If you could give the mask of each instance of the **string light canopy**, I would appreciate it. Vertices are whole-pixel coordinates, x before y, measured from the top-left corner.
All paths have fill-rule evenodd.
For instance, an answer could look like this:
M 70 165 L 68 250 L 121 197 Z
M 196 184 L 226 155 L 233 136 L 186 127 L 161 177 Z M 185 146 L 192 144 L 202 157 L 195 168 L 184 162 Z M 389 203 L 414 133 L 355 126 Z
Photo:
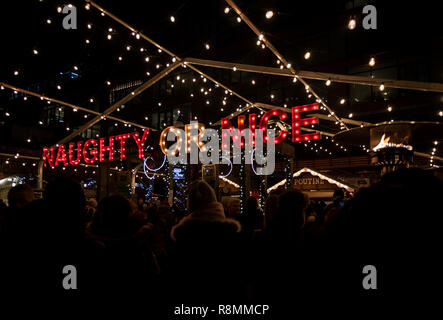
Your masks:
M 157 63 L 155 69 L 162 70 L 162 68 L 168 68 L 168 64 L 174 63 L 176 61 L 183 61 L 181 59 L 164 48 L 151 40 L 150 42 L 144 34 L 121 21 L 110 13 L 102 8 L 98 8 L 94 3 L 88 2 L 84 9 L 92 12 L 95 10 L 89 10 L 94 7 L 97 8 L 101 16 L 107 16 L 130 30 L 134 38 L 138 40 L 143 38 L 152 44 L 158 49 L 158 53 L 162 53 L 170 56 L 171 60 L 169 62 Z M 241 107 L 237 107 L 235 112 L 231 109 L 225 108 L 226 102 L 220 105 L 220 110 L 227 113 L 230 117 L 234 117 L 244 112 L 248 112 L 252 108 L 256 108 L 262 111 L 265 111 L 263 109 L 259 109 L 258 104 L 253 102 L 234 92 L 226 86 L 221 87 L 228 89 L 229 95 L 234 94 L 238 98 L 242 99 L 244 103 Z M 314 92 L 315 91 L 319 90 L 316 85 L 309 85 L 301 78 L 296 73 L 293 77 L 294 82 L 298 82 L 298 78 L 303 85 L 307 92 L 307 97 L 314 99 L 317 102 L 322 104 L 328 101 Z M 120 45 L 124 52 L 132 52 L 133 50 L 127 50 L 128 47 L 132 48 L 125 43 L 118 41 L 114 41 L 118 36 L 117 27 L 113 26 L 108 28 L 103 29 L 105 36 L 110 36 L 112 41 L 108 41 L 114 43 L 121 42 Z M 338 118 L 337 113 L 328 107 L 322 106 L 321 110 L 328 112 L 331 118 L 335 118 L 336 122 L 335 124 L 342 129 L 346 129 L 345 122 L 342 122 L 343 118 Z M 293 69 L 293 63 L 289 63 L 284 57 L 278 56 L 279 65 L 281 69 L 289 70 Z M 269 42 L 262 31 L 258 35 L 258 41 L 260 41 L 260 46 L 263 45 L 272 51 L 273 46 Z M 248 26 L 252 29 L 249 19 L 242 13 L 238 15 L 237 19 L 241 21 L 245 21 Z M 116 56 L 115 62 L 125 63 L 128 59 L 126 59 L 124 54 Z M 183 66 L 191 69 L 201 75 L 205 75 L 205 73 L 199 71 L 199 69 L 195 70 L 195 66 L 185 63 Z M 112 118 L 111 114 L 100 114 L 94 116 L 99 116 L 100 121 Z M 99 24 L 94 22 L 94 26 L 91 22 L 87 24 L 87 28 L 96 32 L 99 30 L 95 26 Z M 229 7 L 225 7 L 224 13 L 228 14 L 232 11 L 238 13 L 236 8 L 232 6 L 233 10 Z M 208 76 L 202 79 L 212 81 L 217 85 L 222 85 L 214 79 Z M 66 127 L 68 131 L 73 131 L 78 134 L 79 132 L 72 128 L 75 127 L 71 125 Z M 203 90 L 203 94 L 210 97 L 211 93 L 208 88 L 204 88 L 209 90 Z M 147 64 L 153 60 L 147 56 L 142 57 Z M 19 69 L 14 72 L 14 76 L 21 76 L 22 70 Z M 40 52 L 45 52 L 39 48 L 34 50 L 38 53 L 32 52 L 36 55 L 40 55 Z M 379 86 L 380 91 L 384 90 L 386 84 L 382 83 Z M 329 79 L 326 82 L 326 86 L 330 86 L 333 80 Z M 80 64 L 73 67 L 74 71 L 79 71 Z M 64 91 L 64 86 L 58 85 L 57 90 Z M 349 118 L 357 116 L 353 113 L 347 113 Z M 238 67 L 234 67 L 231 71 L 236 72 L 239 71 Z M 212 101 L 208 99 L 207 101 L 206 105 L 212 105 Z M 110 86 L 110 80 L 105 80 L 106 85 Z M 171 84 L 171 89 L 178 85 L 175 83 Z M 122 120 L 118 121 L 127 125 L 129 124 Z M 273 97 L 272 100 L 279 97 L 273 94 L 272 95 Z M 254 85 L 256 80 L 252 80 L 250 84 Z M 136 92 L 134 91 L 130 93 L 134 96 L 136 96 Z M 196 95 L 196 92 L 191 92 L 190 95 Z M 74 108 L 74 112 L 82 109 Z M 311 52 L 307 51 L 310 59 Z M 174 21 L 171 18 L 171 22 L 175 21 L 175 17 L 173 14 Z M 151 72 L 146 72 L 146 74 L 152 75 Z M 10 115 L 10 111 L 4 114 Z M 139 53 L 144 51 L 135 50 Z M 271 19 L 274 13 L 272 10 Z M 186 79 L 180 79 L 181 82 Z M 231 2 L 235 5 L 231 0 L 227 2 Z M 214 124 L 218 124 L 215 120 Z M 54 18 L 50 21 L 53 22 Z M 46 101 L 49 103 L 52 101 Z M 116 109 L 118 112 L 119 108 Z

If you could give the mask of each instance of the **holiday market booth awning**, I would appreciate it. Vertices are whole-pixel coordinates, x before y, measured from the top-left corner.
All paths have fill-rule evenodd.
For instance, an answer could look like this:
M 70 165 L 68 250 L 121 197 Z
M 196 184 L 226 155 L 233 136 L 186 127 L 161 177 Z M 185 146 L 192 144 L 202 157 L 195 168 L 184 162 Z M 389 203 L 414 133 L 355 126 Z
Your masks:
M 336 180 L 330 177 L 308 168 L 303 168 L 293 174 L 293 187 L 309 194 L 310 197 L 331 197 L 334 190 L 339 189 L 345 189 L 347 192 L 352 193 L 356 190 L 354 187 Z M 284 179 L 267 189 L 268 194 L 273 191 L 286 184 L 286 179 Z

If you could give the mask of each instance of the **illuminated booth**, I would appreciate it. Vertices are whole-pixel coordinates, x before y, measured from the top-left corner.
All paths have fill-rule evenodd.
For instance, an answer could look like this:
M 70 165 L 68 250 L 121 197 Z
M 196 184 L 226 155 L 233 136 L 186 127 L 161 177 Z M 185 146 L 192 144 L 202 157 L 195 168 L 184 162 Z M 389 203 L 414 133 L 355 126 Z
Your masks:
M 408 168 L 414 165 L 414 156 L 428 157 L 432 165 L 434 156 L 418 151 L 425 148 L 434 141 L 441 139 L 443 128 L 443 124 L 438 122 L 393 121 L 355 128 L 337 133 L 334 137 L 334 140 L 351 145 L 362 147 L 369 145 L 371 153 L 371 163 L 372 165 L 381 167 L 381 175 L 402 168 Z
M 292 175 L 292 187 L 299 190 L 308 195 L 310 199 L 328 199 L 332 198 L 334 191 L 338 189 L 342 189 L 351 194 L 356 190 L 352 185 L 346 184 L 331 177 L 320 173 L 314 170 L 307 168 L 303 168 Z M 267 189 L 267 194 L 279 188 L 283 188 L 286 184 L 286 179 L 284 179 Z

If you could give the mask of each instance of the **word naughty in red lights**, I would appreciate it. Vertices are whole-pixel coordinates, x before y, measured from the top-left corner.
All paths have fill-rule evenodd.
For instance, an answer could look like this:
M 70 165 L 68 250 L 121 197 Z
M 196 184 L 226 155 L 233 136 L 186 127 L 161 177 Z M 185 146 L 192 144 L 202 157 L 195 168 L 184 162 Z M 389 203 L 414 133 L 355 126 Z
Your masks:
M 92 164 L 98 161 L 102 162 L 105 161 L 105 153 L 108 153 L 108 161 L 114 161 L 114 150 L 115 140 L 119 141 L 120 149 L 120 160 L 124 160 L 126 158 L 125 151 L 126 140 L 132 137 L 138 147 L 138 155 L 140 159 L 144 159 L 144 148 L 145 142 L 149 133 L 149 129 L 145 129 L 141 138 L 137 132 L 128 133 L 115 136 L 110 136 L 107 140 L 104 138 L 94 139 L 90 139 L 85 142 L 80 141 L 75 143 L 71 142 L 67 147 L 63 144 L 59 144 L 57 152 L 55 155 L 54 145 L 53 147 L 43 147 L 43 156 L 44 166 L 57 167 L 61 162 L 64 166 L 73 165 L 78 165 L 83 158 L 84 162 L 88 164 Z

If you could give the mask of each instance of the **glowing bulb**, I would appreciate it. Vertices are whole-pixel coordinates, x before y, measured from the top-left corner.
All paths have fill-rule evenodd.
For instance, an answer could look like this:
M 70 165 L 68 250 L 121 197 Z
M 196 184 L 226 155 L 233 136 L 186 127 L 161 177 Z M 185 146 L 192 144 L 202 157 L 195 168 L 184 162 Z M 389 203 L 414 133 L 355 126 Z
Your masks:
M 392 111 L 392 107 L 390 106 L 388 106 L 387 111 L 390 112 Z
M 87 39 L 85 40 L 86 44 L 89 44 L 90 42 L 91 41 Z
M 351 113 L 347 116 L 350 118 L 354 117 L 353 116 L 353 113 Z
M 208 51 L 210 49 L 210 45 L 207 43 L 206 42 L 205 47 Z
M 266 19 L 271 19 L 273 17 L 274 13 L 272 10 L 268 10 L 265 15 Z
M 90 10 L 90 5 L 88 4 L 86 4 L 85 7 L 86 10 Z
M 326 86 L 330 86 L 331 82 L 331 81 L 329 78 L 326 82 Z
M 53 22 L 49 19 L 46 20 L 47 24 L 51 24 Z
M 307 51 L 304 56 L 304 59 L 308 60 L 311 56 L 311 53 L 308 51 Z
M 385 87 L 383 83 L 379 86 L 379 90 L 382 91 L 386 88 Z
M 170 16 L 170 20 L 173 24 L 175 21 L 175 17 L 174 16 Z
M 230 12 L 230 8 L 229 7 L 225 7 L 224 12 L 226 14 L 228 14 Z
M 373 57 L 371 57 L 369 61 L 369 66 L 373 67 L 375 64 L 375 58 Z
M 111 40 L 112 39 L 112 35 L 110 34 L 108 34 L 107 37 L 108 40 Z
M 38 53 L 39 52 L 35 49 L 34 48 L 33 52 L 36 56 Z
M 147 56 L 145 59 L 146 62 L 149 62 L 150 60 L 149 56 L 148 58 Z
M 348 29 L 351 30 L 355 29 L 356 25 L 356 20 L 353 18 L 351 18 L 348 23 Z
M 265 35 L 261 34 L 259 36 L 259 40 L 263 40 L 264 36 Z
M 90 29 L 92 28 L 92 24 L 87 24 L 87 28 Z
M 241 22 L 241 18 L 239 17 L 237 17 L 237 22 L 240 23 Z
M 344 104 L 345 103 L 345 99 L 341 99 L 340 102 L 340 104 Z

